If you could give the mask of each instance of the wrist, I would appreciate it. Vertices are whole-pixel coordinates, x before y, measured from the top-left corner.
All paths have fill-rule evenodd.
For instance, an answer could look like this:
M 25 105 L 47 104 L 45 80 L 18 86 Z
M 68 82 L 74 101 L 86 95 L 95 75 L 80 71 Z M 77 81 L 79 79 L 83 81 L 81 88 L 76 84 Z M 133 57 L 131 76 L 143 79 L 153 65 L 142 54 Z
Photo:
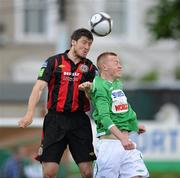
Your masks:
M 27 111 L 26 116 L 27 116 L 32 118 L 34 114 L 34 111 Z

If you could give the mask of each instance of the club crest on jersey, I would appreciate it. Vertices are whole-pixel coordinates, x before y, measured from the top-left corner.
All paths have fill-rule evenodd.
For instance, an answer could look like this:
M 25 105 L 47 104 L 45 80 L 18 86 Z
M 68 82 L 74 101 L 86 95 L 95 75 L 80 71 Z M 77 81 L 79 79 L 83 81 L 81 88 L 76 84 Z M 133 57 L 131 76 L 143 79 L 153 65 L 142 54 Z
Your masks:
M 79 67 L 80 71 L 84 73 L 88 72 L 89 68 L 87 65 L 83 64 L 82 63 Z

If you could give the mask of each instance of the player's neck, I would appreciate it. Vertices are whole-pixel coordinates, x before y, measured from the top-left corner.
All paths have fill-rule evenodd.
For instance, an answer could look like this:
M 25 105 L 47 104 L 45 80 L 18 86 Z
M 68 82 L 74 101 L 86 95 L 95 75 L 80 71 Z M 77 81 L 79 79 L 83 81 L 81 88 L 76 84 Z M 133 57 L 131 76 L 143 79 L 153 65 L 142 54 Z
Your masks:
M 73 61 L 75 64 L 79 63 L 81 59 L 79 59 L 81 58 L 76 55 L 70 50 L 67 54 L 69 59 Z
M 102 72 L 100 76 L 101 76 L 101 78 L 110 82 L 113 82 L 115 79 L 111 76 L 109 74 L 105 73 Z

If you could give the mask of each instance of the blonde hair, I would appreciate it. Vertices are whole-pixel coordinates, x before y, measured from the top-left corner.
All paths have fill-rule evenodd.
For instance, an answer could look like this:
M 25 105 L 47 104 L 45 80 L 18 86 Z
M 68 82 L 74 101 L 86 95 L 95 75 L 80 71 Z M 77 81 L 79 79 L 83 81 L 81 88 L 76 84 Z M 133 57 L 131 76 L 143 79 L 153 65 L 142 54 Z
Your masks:
M 111 55 L 109 56 L 117 56 L 117 54 L 113 52 L 104 52 L 100 54 L 97 58 L 97 66 L 100 72 L 101 72 L 101 66 L 104 61 L 103 58 L 104 60 L 107 56 Z

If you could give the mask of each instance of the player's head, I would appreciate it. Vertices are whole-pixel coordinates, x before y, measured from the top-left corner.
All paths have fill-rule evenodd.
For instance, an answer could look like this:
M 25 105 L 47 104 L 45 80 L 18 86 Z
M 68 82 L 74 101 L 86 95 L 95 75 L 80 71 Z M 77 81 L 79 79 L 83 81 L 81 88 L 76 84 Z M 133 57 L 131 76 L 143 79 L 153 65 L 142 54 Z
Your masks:
M 72 33 L 71 38 L 71 49 L 76 56 L 77 54 L 77 57 L 81 57 L 82 58 L 86 57 L 89 51 L 93 41 L 93 37 L 92 33 L 88 30 L 84 28 L 81 28 L 76 30 Z
M 93 41 L 93 36 L 91 32 L 87 29 L 83 28 L 80 28 L 76 30 L 72 33 L 71 37 L 71 41 L 72 40 L 78 41 L 82 36 L 84 37 L 88 37 L 86 38 Z
M 113 52 L 104 52 L 98 56 L 97 61 L 97 66 L 99 70 L 101 77 L 102 75 L 106 78 L 104 79 L 110 80 L 108 79 L 113 80 L 114 80 L 120 77 L 121 72 L 122 68 L 122 66 L 120 62 L 120 60 L 117 54 Z

